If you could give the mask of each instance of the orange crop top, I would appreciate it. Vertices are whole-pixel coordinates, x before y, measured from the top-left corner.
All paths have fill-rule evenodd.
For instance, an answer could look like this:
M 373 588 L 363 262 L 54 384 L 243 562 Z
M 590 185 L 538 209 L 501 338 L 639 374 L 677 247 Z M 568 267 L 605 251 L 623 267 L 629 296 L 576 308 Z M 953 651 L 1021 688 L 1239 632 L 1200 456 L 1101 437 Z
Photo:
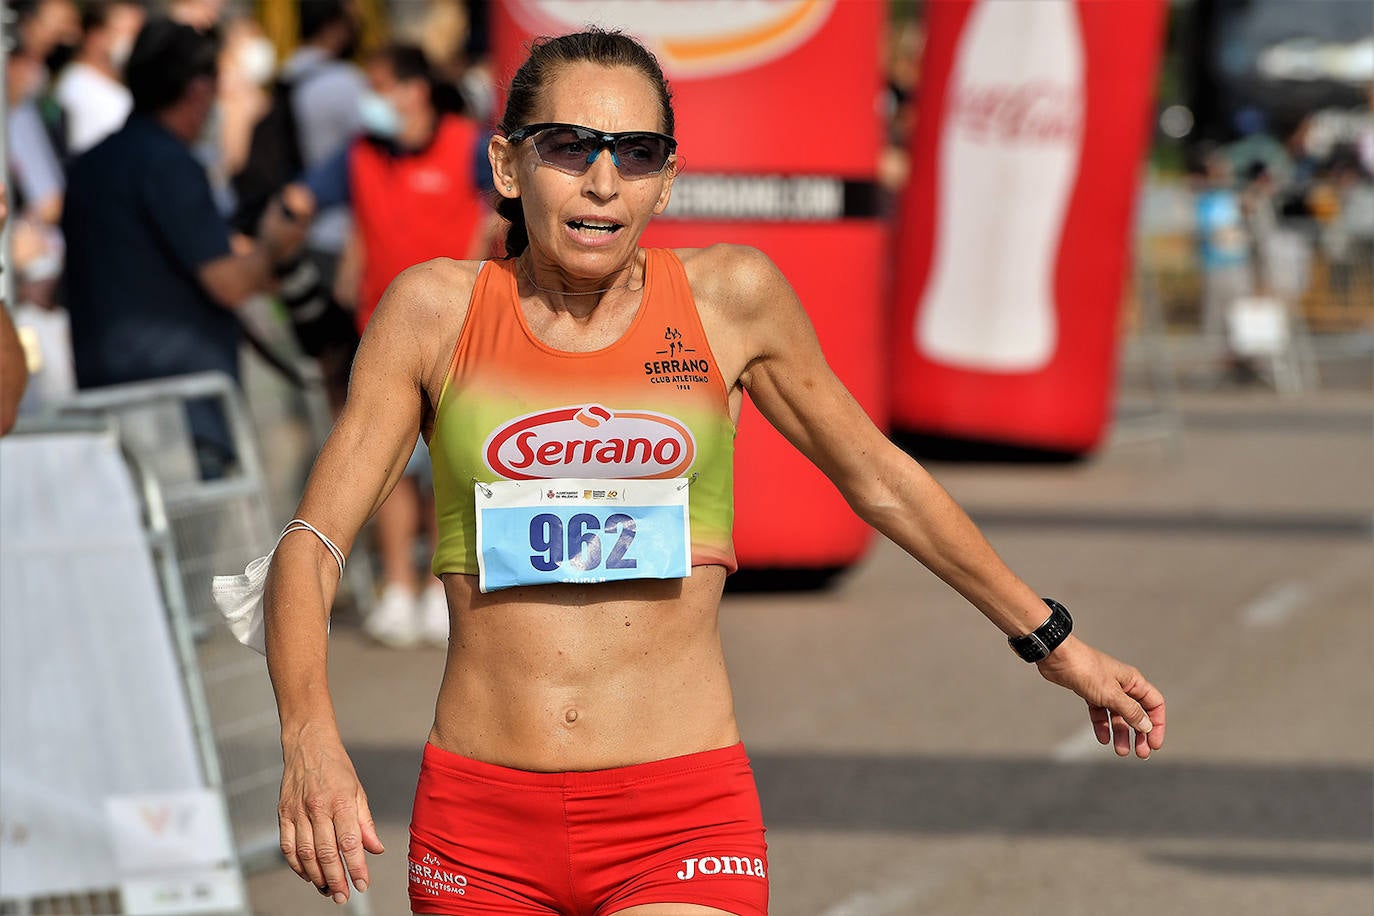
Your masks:
M 681 260 L 670 249 L 647 249 L 642 302 L 628 330 L 612 345 L 592 352 L 564 352 L 545 345 L 531 332 L 520 306 L 514 260 L 488 261 L 480 269 L 438 404 L 430 443 L 439 535 L 432 572 L 477 574 L 473 482 L 559 478 L 695 478 L 688 495 L 693 565 L 721 565 L 731 572 L 737 567 L 732 541 L 734 425 L 730 418 L 726 387 L 706 338 Z

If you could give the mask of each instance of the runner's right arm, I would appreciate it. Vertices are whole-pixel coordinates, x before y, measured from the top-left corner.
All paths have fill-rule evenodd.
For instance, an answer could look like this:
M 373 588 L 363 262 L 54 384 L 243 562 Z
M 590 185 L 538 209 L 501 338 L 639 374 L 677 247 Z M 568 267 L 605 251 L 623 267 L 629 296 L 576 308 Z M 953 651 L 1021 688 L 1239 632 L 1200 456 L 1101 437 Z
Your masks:
M 338 584 L 338 567 L 322 543 L 309 532 L 287 535 L 275 554 L 266 585 L 265 610 L 267 656 L 281 723 L 284 770 L 279 816 L 282 851 L 293 870 L 339 902 L 348 899 L 348 875 L 357 889 L 365 889 L 368 879 L 364 851 L 382 853 L 364 793 L 340 740 L 327 680 L 327 620 Z M 424 263 L 401 274 L 389 287 L 364 334 L 354 365 L 347 402 L 310 475 L 296 515 L 320 529 L 347 554 L 361 528 L 399 480 L 420 428 L 427 380 L 433 373 L 446 337 L 444 311 L 452 315 L 453 282 L 438 283 L 439 268 Z M 451 282 L 453 268 L 443 268 L 442 274 Z

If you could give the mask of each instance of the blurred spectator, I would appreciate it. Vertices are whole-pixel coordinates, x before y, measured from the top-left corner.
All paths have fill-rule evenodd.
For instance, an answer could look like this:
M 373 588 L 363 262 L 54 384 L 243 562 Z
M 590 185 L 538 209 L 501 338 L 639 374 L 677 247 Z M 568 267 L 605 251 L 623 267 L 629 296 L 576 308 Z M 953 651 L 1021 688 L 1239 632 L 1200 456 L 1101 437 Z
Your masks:
M 18 53 L 27 56 L 44 68 L 36 92 L 45 92 L 51 80 L 72 58 L 82 37 L 81 19 L 79 11 L 73 0 L 22 0 L 14 4 L 17 19 Z
M 235 175 L 243 168 L 248 157 L 253 128 L 266 112 L 270 99 L 269 88 L 276 73 L 276 49 L 256 19 L 246 16 L 233 19 L 224 26 L 224 40 L 219 62 L 220 162 L 226 174 Z
M 267 210 L 257 243 L 241 254 L 231 252 L 228 229 L 215 207 L 205 170 L 190 152 L 214 105 L 218 48 L 214 39 L 185 24 L 155 19 L 140 32 L 125 72 L 135 108 L 123 129 L 79 159 L 72 168 L 64 225 L 68 238 L 67 296 L 78 384 L 84 388 L 218 369 L 237 380 L 240 327 L 232 310 L 252 294 L 274 286 L 274 269 L 288 261 L 303 239 L 305 225 L 289 219 L 279 205 Z M 213 405 L 192 404 L 188 412 L 203 476 L 218 477 L 233 457 L 226 420 Z
M 495 106 L 495 89 L 485 39 L 473 31 L 474 22 L 468 5 L 458 0 L 428 0 L 423 14 L 402 31 L 423 50 L 434 72 L 438 104 L 441 109 L 463 113 L 479 123 L 489 123 Z
M 239 211 L 234 220 L 241 229 L 255 221 L 260 202 L 305 170 L 342 153 L 361 130 L 360 101 L 367 87 L 362 73 L 350 60 L 356 50 L 360 27 L 355 7 L 349 0 L 307 0 L 298 7 L 302 45 L 283 65 L 269 108 L 254 129 L 249 157 L 234 181 L 239 194 Z M 358 340 L 349 317 L 330 296 L 350 229 L 350 212 L 344 195 L 318 212 L 306 240 L 306 255 L 316 280 L 308 285 L 324 287 L 322 296 L 290 288 L 288 305 L 301 349 L 318 360 L 332 406 L 340 408 L 346 391 L 347 376 Z
M 1328 166 L 1320 173 L 1309 194 L 1309 204 L 1319 223 L 1319 247 L 1328 264 L 1331 294 L 1344 306 L 1349 304 L 1374 234 L 1374 191 L 1364 178 L 1356 150 L 1348 146 L 1339 146 L 1334 149 Z
M 1254 287 L 1259 294 L 1276 297 L 1287 305 L 1296 318 L 1300 318 L 1299 304 L 1309 285 L 1311 257 L 1310 244 L 1304 232 L 1291 224 L 1286 226 L 1280 219 L 1281 189 L 1263 163 L 1252 163 L 1245 174 L 1246 182 L 1242 194 L 1242 208 L 1247 232 L 1250 237 Z
M 1250 254 L 1253 265 L 1254 289 L 1263 294 L 1273 293 L 1275 287 L 1273 247 L 1279 231 L 1278 218 L 1275 202 L 1276 184 L 1267 166 L 1262 162 L 1255 161 L 1249 164 L 1244 175 L 1245 181 L 1241 196 L 1242 210 L 1246 230 L 1251 246 Z
M 352 3 L 347 0 L 303 0 L 300 6 L 301 47 L 283 63 L 281 78 L 290 84 L 302 162 L 307 169 L 320 164 L 350 143 L 361 131 L 360 102 L 368 86 L 360 69 L 351 62 L 359 38 L 359 24 Z M 328 262 L 340 257 L 349 231 L 348 207 L 336 206 L 321 210 L 306 242 L 310 251 Z M 324 276 L 332 278 L 336 264 L 325 263 Z
M 1374 179 L 1374 83 L 1371 83 L 1368 95 L 1368 108 L 1364 125 L 1359 132 L 1356 143 L 1360 162 L 1365 175 L 1368 179 Z
M 350 146 L 344 160 L 335 159 L 317 172 L 330 178 L 320 201 L 350 199 L 356 216 L 351 248 L 355 268 L 344 276 L 355 285 L 343 291 L 345 301 L 355 303 L 356 322 L 361 332 L 390 280 L 406 267 L 434 257 L 477 258 L 486 255 L 496 222 L 481 196 L 491 186 L 484 131 L 471 119 L 435 106 L 435 80 L 423 51 L 412 45 L 396 45 L 373 54 L 366 69 L 369 91 L 361 106 L 365 135 Z
M 1289 183 L 1293 176 L 1293 164 L 1283 143 L 1269 133 L 1266 118 L 1263 112 L 1253 107 L 1238 109 L 1232 120 L 1239 138 L 1226 147 L 1234 172 L 1243 175 L 1255 163 L 1262 164 L 1271 180 L 1279 186 Z
M 1356 164 L 1357 152 L 1345 172 L 1341 192 L 1341 218 L 1349 239 L 1352 265 L 1352 293 L 1362 291 L 1366 305 L 1374 301 L 1374 175 Z
M 1306 188 L 1314 178 L 1319 166 L 1318 159 L 1312 151 L 1309 138 L 1313 132 L 1314 118 L 1310 114 L 1301 120 L 1293 130 L 1285 144 L 1286 150 L 1293 167 L 1288 184 L 1293 189 L 1299 191 Z M 1306 206 L 1298 205 L 1292 209 L 1306 214 Z
M 456 83 L 466 66 L 465 50 L 467 42 L 469 22 L 466 6 L 459 0 L 427 0 L 424 13 L 406 32 L 406 38 L 421 48 L 435 71 L 436 78 Z
M 1201 324 L 1204 335 L 1215 341 L 1225 341 L 1226 312 L 1237 299 L 1250 294 L 1252 287 L 1249 258 L 1250 243 L 1246 230 L 1239 196 L 1234 189 L 1231 162 L 1225 152 L 1212 149 L 1205 152 L 1201 163 L 1196 207 L 1199 257 L 1201 262 L 1203 285 Z
M 346 196 L 352 202 L 355 222 L 349 257 L 357 259 L 340 270 L 340 281 L 353 284 L 341 297 L 355 302 L 356 326 L 362 331 L 388 284 L 402 270 L 433 257 L 482 258 L 489 250 L 495 220 L 482 198 L 481 174 L 490 182 L 485 132 L 471 119 L 436 109 L 433 76 L 423 52 L 416 46 L 400 45 L 381 50 L 369 60 L 366 70 L 370 91 L 363 104 L 365 136 L 354 142 L 346 154 L 313 171 L 308 178 L 320 207 Z M 380 603 L 365 619 L 366 631 L 381 642 L 402 647 L 420 640 L 446 641 L 448 618 L 442 584 L 435 581 L 418 596 L 414 547 L 423 516 L 419 479 L 428 473 L 427 451 L 422 441 L 418 445 L 402 479 L 377 513 L 375 532 L 385 583 Z
M 915 115 L 915 96 L 919 81 L 920 61 L 925 40 L 920 24 L 910 18 L 892 29 L 887 44 L 885 66 L 885 99 L 887 130 L 877 172 L 880 184 L 891 194 L 898 194 L 906 183 L 910 168 L 908 146 Z
M 32 302 L 44 307 L 51 306 L 63 260 L 63 239 L 57 225 L 61 217 L 65 190 L 65 179 L 59 155 L 45 126 L 35 99 L 35 87 L 42 79 L 42 65 L 27 55 L 15 54 L 8 57 L 6 69 L 6 126 L 8 145 L 9 185 L 14 206 L 12 236 L 17 302 Z
M 226 4 L 225 0 L 170 0 L 167 4 L 168 17 L 174 21 L 189 25 L 201 31 L 211 30 L 219 24 Z
M 65 182 L 59 153 L 45 127 L 35 99 L 42 79 L 42 66 L 28 55 L 16 54 L 6 58 L 6 125 L 9 144 L 9 166 L 13 174 L 12 188 L 16 198 L 16 212 L 49 225 L 55 224 L 60 219 Z
M 53 92 L 65 115 L 66 147 L 69 155 L 75 156 L 92 147 L 122 126 L 132 108 L 132 99 L 122 80 L 122 71 L 144 19 L 143 7 L 132 0 L 89 3 L 82 17 L 82 39 L 74 60 L 66 66 L 57 78 Z
M 25 355 L 5 301 L 0 297 L 0 437 L 9 432 L 13 427 L 17 417 L 18 407 L 24 393 L 28 377 Z M 0 233 L 4 228 L 8 214 L 6 186 L 0 181 Z

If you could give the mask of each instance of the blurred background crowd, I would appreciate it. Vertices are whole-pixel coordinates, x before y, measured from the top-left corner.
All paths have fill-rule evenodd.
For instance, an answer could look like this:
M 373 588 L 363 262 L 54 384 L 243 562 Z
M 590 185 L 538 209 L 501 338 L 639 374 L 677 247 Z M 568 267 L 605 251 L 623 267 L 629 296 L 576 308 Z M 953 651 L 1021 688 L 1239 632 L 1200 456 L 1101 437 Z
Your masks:
M 216 368 L 239 380 L 240 354 L 284 380 L 285 387 L 258 386 L 271 400 L 302 387 L 301 365 L 312 367 L 333 411 L 341 404 L 353 349 L 385 284 L 403 267 L 434 256 L 479 257 L 500 251 L 499 225 L 491 213 L 484 151 L 499 103 L 488 0 L 7 0 L 4 132 L 9 200 L 7 294 L 32 375 L 20 412 L 32 414 L 77 389 Z M 1278 302 L 1304 332 L 1366 342 L 1374 320 L 1374 28 L 1366 3 L 1269 0 L 1173 0 L 1156 92 L 1152 145 L 1137 208 L 1137 271 L 1149 274 L 1167 330 L 1179 340 L 1225 339 L 1227 308 L 1238 299 L 1259 296 Z M 416 573 L 426 538 L 425 455 L 418 447 L 406 481 L 379 514 L 373 533 L 381 585 L 369 632 L 398 647 L 446 638 L 442 591 Z M 909 176 L 910 132 L 921 116 L 919 78 L 929 2 L 889 2 L 884 91 L 878 107 L 888 139 L 876 171 L 889 218 Z M 211 480 L 235 461 L 220 418 L 208 409 L 191 419 L 201 473 Z M 1264 384 L 1251 362 L 1225 348 L 1193 381 L 1211 386 Z M 134 207 L 153 211 L 160 236 L 120 245 L 139 231 L 119 219 Z M 1127 333 L 1141 326 L 1139 297 L 1126 295 Z M 213 241 L 215 220 L 233 227 L 227 251 Z M 282 474 L 281 493 L 293 493 L 300 479 Z M 275 412 L 249 385 L 258 414 Z M 445 196 L 441 209 L 425 204 L 438 186 Z

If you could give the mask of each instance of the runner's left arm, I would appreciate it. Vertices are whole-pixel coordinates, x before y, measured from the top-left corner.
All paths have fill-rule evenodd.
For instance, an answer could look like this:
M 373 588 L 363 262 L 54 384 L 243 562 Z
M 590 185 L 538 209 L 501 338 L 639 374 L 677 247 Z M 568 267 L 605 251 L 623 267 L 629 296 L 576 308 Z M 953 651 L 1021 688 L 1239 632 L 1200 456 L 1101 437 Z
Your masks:
M 890 442 L 827 365 L 814 330 L 791 286 L 764 254 L 739 247 L 730 253 L 732 288 L 724 305 L 745 341 L 748 358 L 739 380 L 765 418 L 832 480 L 857 514 L 909 553 L 966 598 L 1008 637 L 1028 634 L 1046 620 L 1047 608 L 1034 591 L 1008 568 L 967 515 L 921 465 Z M 1164 697 L 1136 669 L 1098 651 L 1072 635 L 1037 666 L 1044 677 L 1079 694 L 1087 702 L 1098 741 L 1114 743 L 1117 754 L 1145 757 L 1163 744 L 1165 717 Z

